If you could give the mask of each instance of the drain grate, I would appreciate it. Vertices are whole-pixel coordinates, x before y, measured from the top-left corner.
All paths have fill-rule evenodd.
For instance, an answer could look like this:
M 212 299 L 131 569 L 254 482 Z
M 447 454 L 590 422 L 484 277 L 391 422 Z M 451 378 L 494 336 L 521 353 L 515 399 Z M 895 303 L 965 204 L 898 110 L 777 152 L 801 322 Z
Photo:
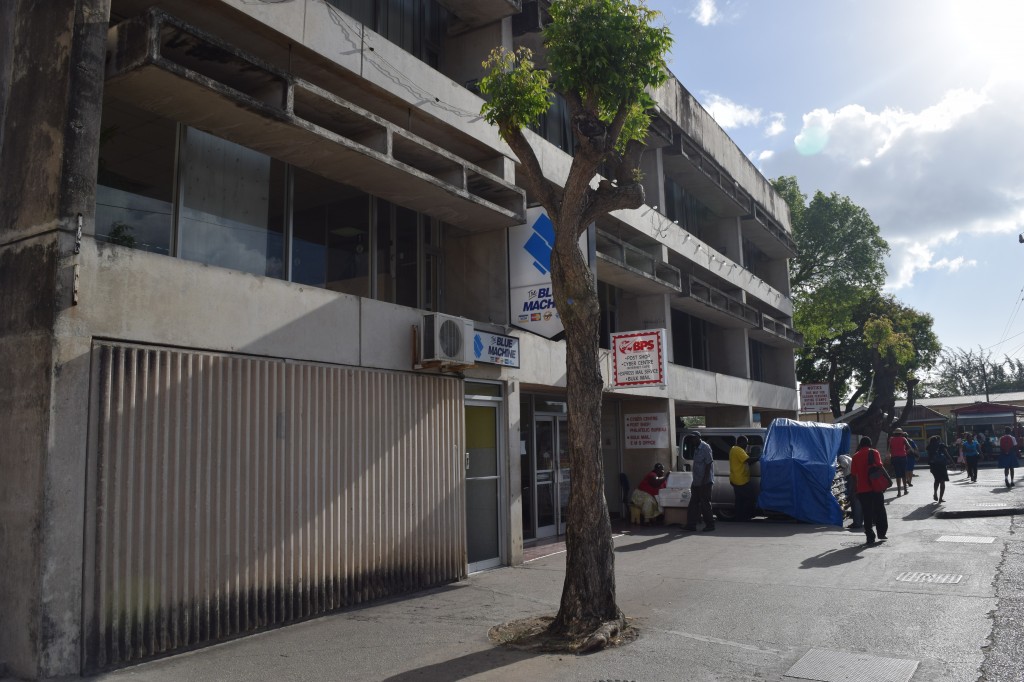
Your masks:
M 964 576 L 955 574 L 940 574 L 917 572 L 905 572 L 898 574 L 895 580 L 905 582 L 947 584 L 958 584 Z
M 813 649 L 806 653 L 784 676 L 822 682 L 848 682 L 852 680 L 870 680 L 874 682 L 909 682 L 920 662 L 912 660 L 885 658 L 872 655 Z
M 971 536 L 939 536 L 936 541 L 939 542 L 967 543 L 980 544 L 986 544 L 995 542 L 995 537 Z

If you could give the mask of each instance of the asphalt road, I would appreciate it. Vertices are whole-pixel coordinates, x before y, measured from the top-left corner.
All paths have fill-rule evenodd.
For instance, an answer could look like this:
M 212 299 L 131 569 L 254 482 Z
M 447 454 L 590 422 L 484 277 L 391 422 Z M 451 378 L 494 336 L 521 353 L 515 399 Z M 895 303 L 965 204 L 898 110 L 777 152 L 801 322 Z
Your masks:
M 474 574 L 467 581 L 402 599 L 351 610 L 255 636 L 109 673 L 93 679 L 115 682 L 306 680 L 559 680 L 720 680 L 781 681 L 794 679 L 943 682 L 1024 680 L 1024 548 L 1017 512 L 1024 513 L 1024 485 L 1007 491 L 999 471 L 983 468 L 978 484 L 964 483 L 964 475 L 953 475 L 943 506 L 932 502 L 929 474 L 917 478 L 912 492 L 900 499 L 888 492 L 889 541 L 865 548 L 863 533 L 790 522 L 719 523 L 714 533 L 683 533 L 674 527 L 634 528 L 615 541 L 619 605 L 640 629 L 640 638 L 628 645 L 585 656 L 530 654 L 493 648 L 486 637 L 489 627 L 513 619 L 556 612 L 564 571 L 564 553 L 553 553 L 520 566 Z

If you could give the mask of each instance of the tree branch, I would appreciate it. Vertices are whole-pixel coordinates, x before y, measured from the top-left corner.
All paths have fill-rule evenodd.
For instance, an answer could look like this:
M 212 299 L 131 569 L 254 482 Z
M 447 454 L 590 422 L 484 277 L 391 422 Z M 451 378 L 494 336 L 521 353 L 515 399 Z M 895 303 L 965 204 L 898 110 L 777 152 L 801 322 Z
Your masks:
M 524 170 L 523 174 L 525 182 L 530 193 L 548 212 L 553 222 L 560 213 L 561 208 L 555 187 L 545 176 L 533 148 L 527 140 L 521 129 L 502 126 L 501 131 L 502 136 L 518 158 Z
M 632 182 L 626 185 L 614 186 L 607 180 L 602 180 L 596 190 L 589 190 L 587 205 L 581 216 L 581 223 L 578 229 L 580 235 L 590 223 L 594 222 L 597 218 L 616 210 L 632 208 L 637 208 L 643 205 L 645 197 L 644 189 L 641 183 Z

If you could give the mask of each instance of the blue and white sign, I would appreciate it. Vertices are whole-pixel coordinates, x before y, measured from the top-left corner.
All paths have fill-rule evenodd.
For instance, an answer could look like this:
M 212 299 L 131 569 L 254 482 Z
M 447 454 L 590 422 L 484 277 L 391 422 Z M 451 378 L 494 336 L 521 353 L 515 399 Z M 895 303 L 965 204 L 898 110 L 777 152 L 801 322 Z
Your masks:
M 476 362 L 492 364 L 516 368 L 520 368 L 520 356 L 519 339 L 509 336 L 480 331 L 474 331 L 473 350 Z
M 555 239 L 553 223 L 541 207 L 528 208 L 526 225 L 508 228 L 510 308 L 512 325 L 550 339 L 564 331 L 554 300 L 551 285 L 551 256 Z M 581 249 L 586 249 L 586 234 L 580 238 Z

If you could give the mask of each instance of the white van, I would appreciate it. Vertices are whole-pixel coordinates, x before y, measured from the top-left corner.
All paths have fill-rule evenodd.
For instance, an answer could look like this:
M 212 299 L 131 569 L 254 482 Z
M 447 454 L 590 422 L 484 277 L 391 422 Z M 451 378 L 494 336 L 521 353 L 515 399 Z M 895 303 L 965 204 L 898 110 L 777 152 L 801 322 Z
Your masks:
M 680 431 L 677 468 L 684 471 L 693 471 L 693 445 L 686 440 L 686 435 L 693 432 L 700 433 L 702 439 L 710 445 L 714 462 L 715 483 L 712 494 L 712 507 L 717 517 L 723 520 L 732 520 L 735 516 L 734 490 L 729 483 L 729 451 L 739 436 L 747 436 L 747 451 L 750 457 L 750 470 L 755 499 L 760 490 L 760 467 L 759 460 L 764 444 L 767 429 L 758 427 L 699 427 Z

